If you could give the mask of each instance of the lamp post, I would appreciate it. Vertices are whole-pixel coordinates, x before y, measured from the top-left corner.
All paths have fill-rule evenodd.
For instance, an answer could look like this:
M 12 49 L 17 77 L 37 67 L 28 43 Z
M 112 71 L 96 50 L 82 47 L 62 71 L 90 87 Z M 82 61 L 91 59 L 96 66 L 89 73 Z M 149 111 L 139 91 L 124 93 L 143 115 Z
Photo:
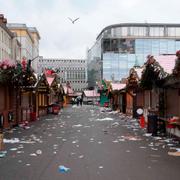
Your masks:
M 37 99 L 36 94 L 36 92 L 34 91 L 31 92 L 31 97 L 32 99 L 30 101 L 30 116 L 31 120 L 35 120 L 37 116 L 38 113 L 39 115 L 38 110 L 36 113 L 37 108 L 36 105 L 37 107 L 36 102 L 36 97 Z M 36 59 L 40 57 L 39 55 L 33 58 L 28 60 L 28 61 L 29 71 L 31 67 L 31 62 L 32 62 Z M 34 68 L 34 69 L 38 70 L 35 68 Z
M 32 62 L 38 58 L 42 56 L 40 56 L 39 55 L 31 59 L 28 59 L 28 67 L 31 67 L 31 65 L 36 73 L 39 73 L 40 72 L 38 67 L 38 63 L 36 63 L 32 66 Z
M 35 60 L 36 58 L 41 57 L 39 55 L 33 58 L 34 59 L 29 59 L 29 64 L 31 67 L 31 62 Z

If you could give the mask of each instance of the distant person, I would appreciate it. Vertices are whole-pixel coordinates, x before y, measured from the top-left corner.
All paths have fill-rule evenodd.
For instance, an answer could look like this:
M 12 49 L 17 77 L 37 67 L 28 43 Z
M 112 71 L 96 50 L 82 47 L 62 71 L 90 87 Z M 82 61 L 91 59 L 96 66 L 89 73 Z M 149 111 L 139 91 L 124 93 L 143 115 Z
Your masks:
M 73 106 L 75 103 L 75 98 L 72 98 L 71 102 Z
M 80 100 L 77 96 L 76 101 L 77 106 L 79 106 L 79 104 Z
M 80 101 L 80 105 L 82 106 L 83 101 L 82 96 L 79 101 Z

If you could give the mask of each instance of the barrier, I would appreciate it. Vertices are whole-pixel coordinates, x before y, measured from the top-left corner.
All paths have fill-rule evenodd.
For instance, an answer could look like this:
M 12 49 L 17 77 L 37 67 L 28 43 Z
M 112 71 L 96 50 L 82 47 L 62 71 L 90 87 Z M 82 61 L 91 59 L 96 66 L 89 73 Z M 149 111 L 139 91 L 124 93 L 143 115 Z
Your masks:
M 32 112 L 31 111 L 30 116 L 31 121 L 36 121 L 37 120 L 36 116 L 36 112 Z

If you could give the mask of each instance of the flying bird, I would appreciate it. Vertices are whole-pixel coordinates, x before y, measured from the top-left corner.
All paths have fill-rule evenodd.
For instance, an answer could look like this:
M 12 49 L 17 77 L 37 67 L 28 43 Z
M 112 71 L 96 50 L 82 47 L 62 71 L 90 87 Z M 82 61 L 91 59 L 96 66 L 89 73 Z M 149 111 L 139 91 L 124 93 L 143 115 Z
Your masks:
M 74 19 L 74 20 L 68 17 L 68 18 L 74 25 L 75 21 L 77 21 L 79 18 Z

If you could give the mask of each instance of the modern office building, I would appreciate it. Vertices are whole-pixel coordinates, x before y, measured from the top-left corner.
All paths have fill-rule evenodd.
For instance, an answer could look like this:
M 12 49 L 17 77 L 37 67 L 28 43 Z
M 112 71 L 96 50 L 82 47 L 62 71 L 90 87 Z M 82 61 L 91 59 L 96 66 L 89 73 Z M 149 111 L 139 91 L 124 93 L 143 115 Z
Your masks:
M 79 92 L 87 88 L 87 60 L 83 59 L 66 59 L 48 58 L 43 58 L 43 57 L 39 59 L 38 65 L 39 73 L 40 73 L 46 68 L 51 68 L 57 71 L 59 75 L 61 83 L 65 85 L 68 81 L 72 87 L 74 91 Z
M 88 82 L 94 82 L 103 79 L 115 81 L 120 80 L 128 75 L 129 69 L 133 67 L 135 63 L 141 65 L 146 61 L 146 56 L 149 54 L 155 55 L 166 54 L 175 54 L 176 50 L 180 49 L 180 24 L 170 24 L 148 23 L 125 23 L 121 24 L 117 24 L 108 26 L 103 29 L 97 37 L 94 45 L 88 51 L 87 57 L 88 61 Z

